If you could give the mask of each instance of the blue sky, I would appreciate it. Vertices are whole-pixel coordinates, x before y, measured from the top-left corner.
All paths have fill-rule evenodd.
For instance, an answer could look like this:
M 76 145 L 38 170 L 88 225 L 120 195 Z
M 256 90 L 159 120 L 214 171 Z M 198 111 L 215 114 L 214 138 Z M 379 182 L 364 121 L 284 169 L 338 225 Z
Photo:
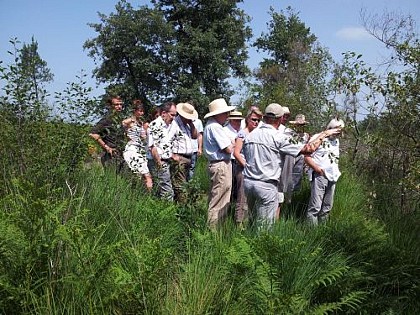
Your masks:
M 11 60 L 7 53 L 11 48 L 9 38 L 17 37 L 21 42 L 30 43 L 32 35 L 39 44 L 39 52 L 42 58 L 47 61 L 49 67 L 54 74 L 54 82 L 49 88 L 50 92 L 60 91 L 64 89 L 67 82 L 76 81 L 76 76 L 83 68 L 90 76 L 94 66 L 94 62 L 82 48 L 84 42 L 88 39 L 96 36 L 93 30 L 86 24 L 99 22 L 98 12 L 108 14 L 114 11 L 116 0 L 0 0 L 0 59 L 7 63 Z M 363 54 L 365 60 L 374 66 L 387 54 L 385 48 L 375 39 L 367 35 L 362 29 L 359 12 L 363 8 L 372 13 L 380 14 L 385 11 L 395 11 L 404 14 L 410 13 L 420 25 L 420 0 L 296 0 L 292 1 L 282 0 L 245 0 L 240 6 L 246 13 L 252 17 L 251 25 L 255 37 L 267 30 L 266 24 L 269 20 L 268 12 L 271 5 L 277 12 L 290 6 L 298 12 L 301 20 L 306 24 L 317 37 L 322 46 L 327 47 L 335 60 L 341 60 L 341 53 L 348 51 L 354 51 Z M 250 59 L 248 63 L 251 68 L 255 68 L 263 57 L 254 50 L 250 50 Z M 96 87 L 95 79 L 91 79 L 89 83 L 95 90 L 96 95 L 103 93 L 102 87 Z M 150 3 L 150 1 L 130 1 L 134 7 Z

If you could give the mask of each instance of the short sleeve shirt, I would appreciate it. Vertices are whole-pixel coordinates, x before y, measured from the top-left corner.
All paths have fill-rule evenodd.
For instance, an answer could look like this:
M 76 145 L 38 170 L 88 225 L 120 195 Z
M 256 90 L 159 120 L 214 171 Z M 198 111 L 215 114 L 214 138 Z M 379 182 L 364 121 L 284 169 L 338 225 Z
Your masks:
M 159 117 L 152 121 L 149 126 L 148 131 L 148 147 L 150 148 L 153 146 L 157 148 L 157 151 L 161 159 L 169 159 L 172 154 L 172 148 L 170 130 L 171 125 L 167 125 L 160 115 Z M 148 151 L 148 158 L 151 159 L 151 155 Z
M 125 135 L 121 120 L 119 115 L 113 115 L 109 114 L 101 119 L 95 126 L 93 126 L 90 132 L 92 134 L 99 134 L 101 138 L 105 143 L 107 145 L 112 148 L 123 149 L 125 145 Z
M 197 131 L 197 135 L 201 133 L 202 134 L 204 130 L 202 122 L 200 119 L 196 119 L 193 123 Z M 197 152 L 198 150 L 198 139 L 192 139 L 192 144 L 193 152 Z
M 227 148 L 231 143 L 230 139 L 223 127 L 214 118 L 210 118 L 205 127 L 204 130 L 203 140 L 204 154 L 209 161 L 222 160 L 230 160 L 231 158 L 230 154 L 224 152 L 223 149 Z
M 338 164 L 339 158 L 339 140 L 337 139 L 324 138 L 321 144 L 315 152 L 311 155 L 316 165 L 317 165 L 324 170 L 325 176 L 329 181 L 336 182 L 342 173 L 339 170 Z M 312 137 L 310 141 L 312 141 L 317 138 L 320 134 L 317 134 Z

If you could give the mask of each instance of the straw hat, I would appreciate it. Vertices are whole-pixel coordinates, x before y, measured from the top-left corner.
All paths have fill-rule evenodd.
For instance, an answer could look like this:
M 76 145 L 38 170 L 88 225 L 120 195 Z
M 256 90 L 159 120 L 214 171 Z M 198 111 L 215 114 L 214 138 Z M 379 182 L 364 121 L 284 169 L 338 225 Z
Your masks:
M 219 99 L 214 100 L 208 105 L 209 109 L 209 113 L 207 113 L 204 117 L 205 119 L 219 114 L 229 112 L 235 109 L 236 108 L 232 106 L 228 106 L 226 102 L 223 98 L 219 98 Z
M 176 110 L 179 115 L 187 119 L 194 120 L 195 120 L 198 118 L 198 114 L 196 110 L 195 111 L 194 106 L 188 103 L 180 103 L 176 105 Z
M 309 122 L 305 120 L 305 115 L 301 114 L 297 114 L 295 118 L 295 120 L 291 121 L 288 122 L 291 124 L 298 125 L 302 125 L 309 124 Z
M 241 112 L 237 111 L 232 111 L 229 116 L 228 119 L 233 120 L 239 120 L 243 119 L 242 114 Z

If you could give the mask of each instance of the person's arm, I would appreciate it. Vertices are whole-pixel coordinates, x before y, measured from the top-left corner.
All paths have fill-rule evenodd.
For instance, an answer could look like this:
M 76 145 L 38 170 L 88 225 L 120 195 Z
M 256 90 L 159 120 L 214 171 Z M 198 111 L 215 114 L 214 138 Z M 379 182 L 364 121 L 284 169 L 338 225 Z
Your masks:
M 245 168 L 246 164 L 246 162 L 241 153 L 241 152 L 243 145 L 243 139 L 238 137 L 235 142 L 234 152 L 233 154 L 235 158 L 240 165 Z
M 324 131 L 319 134 L 317 138 L 311 141 L 304 145 L 300 152 L 300 153 L 305 155 L 309 155 L 316 151 L 321 144 L 323 140 L 324 139 L 332 135 L 338 134 L 342 131 L 341 130 L 340 128 L 336 128 L 332 129 L 329 129 Z
M 232 154 L 234 150 L 234 146 L 235 145 L 231 144 L 230 145 L 222 149 L 222 151 L 228 154 Z
M 191 137 L 192 139 L 196 139 L 198 138 L 198 134 L 197 129 L 194 124 L 192 120 L 191 119 L 188 123 L 190 127 L 191 133 Z
M 197 152 L 198 156 L 201 156 L 203 151 L 203 136 L 201 132 L 198 132 L 198 139 L 197 137 L 198 145 L 198 150 Z
M 309 156 L 305 156 L 304 159 L 305 163 L 311 168 L 318 174 L 320 175 L 324 175 L 324 170 L 315 163 L 314 159 L 311 156 L 307 155 Z
M 89 136 L 95 140 L 103 149 L 103 150 L 112 155 L 113 153 L 113 148 L 109 147 L 103 140 L 99 134 L 94 133 L 90 133 Z

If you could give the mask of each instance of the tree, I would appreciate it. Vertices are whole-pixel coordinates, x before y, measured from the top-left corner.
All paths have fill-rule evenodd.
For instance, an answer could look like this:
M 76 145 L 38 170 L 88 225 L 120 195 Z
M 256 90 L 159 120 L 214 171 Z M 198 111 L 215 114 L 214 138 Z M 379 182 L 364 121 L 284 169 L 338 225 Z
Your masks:
M 120 1 L 116 6 L 116 12 L 108 16 L 100 14 L 101 24 L 90 24 L 99 35 L 93 39 L 86 41 L 84 47 L 89 49 L 89 55 L 100 62 L 94 73 L 99 80 L 110 84 L 109 88 L 118 88 L 129 97 L 140 97 L 146 102 L 158 103 L 170 97 L 176 100 L 194 100 L 200 111 L 204 112 L 209 100 L 217 96 L 229 97 L 232 93 L 228 81 L 229 76 L 244 77 L 248 72 L 245 62 L 247 55 L 245 43 L 251 36 L 250 28 L 245 25 L 250 19 L 236 5 L 242 1 L 232 0 L 204 1 L 187 0 L 171 1 L 155 0 L 153 9 L 142 5 L 137 11 L 126 1 Z
M 361 146 L 354 151 L 354 161 L 366 171 L 386 185 L 387 196 L 390 200 L 397 200 L 402 211 L 414 210 L 420 199 L 420 144 L 420 99 L 419 95 L 420 85 L 419 71 L 420 67 L 420 43 L 415 28 L 415 24 L 411 16 L 402 16 L 392 13 L 385 12 L 382 16 L 374 15 L 368 15 L 362 11 L 362 19 L 366 29 L 392 51 L 391 57 L 384 64 L 384 76 L 373 72 L 371 68 L 364 63 L 359 54 L 346 52 L 344 61 L 336 75 L 337 90 L 346 96 L 354 99 L 353 114 L 353 122 L 357 128 L 356 140 Z M 355 115 L 356 111 L 363 111 L 369 114 L 367 119 L 360 123 Z
M 276 102 L 291 107 L 293 113 L 305 113 L 314 123 L 314 128 L 326 124 L 320 115 L 323 111 L 328 115 L 329 94 L 327 78 L 332 60 L 327 50 L 320 46 L 315 35 L 310 30 L 300 19 L 298 14 L 289 6 L 284 12 L 277 13 L 270 7 L 271 20 L 268 24 L 268 33 L 262 35 L 255 41 L 254 45 L 260 51 L 267 53 L 268 57 L 261 62 L 259 68 L 254 72 L 259 83 L 254 89 L 264 103 Z

